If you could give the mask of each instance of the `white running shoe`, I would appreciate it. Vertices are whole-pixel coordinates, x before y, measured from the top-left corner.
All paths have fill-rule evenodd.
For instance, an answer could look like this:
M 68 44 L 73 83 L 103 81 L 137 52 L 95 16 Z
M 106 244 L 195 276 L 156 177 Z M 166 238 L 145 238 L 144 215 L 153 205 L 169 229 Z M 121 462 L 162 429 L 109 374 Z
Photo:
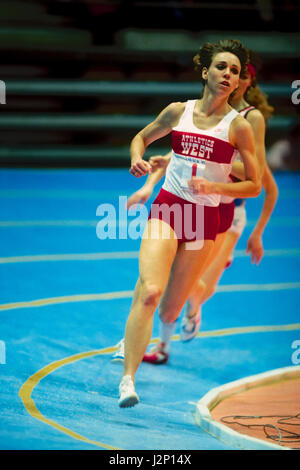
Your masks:
M 124 338 L 122 339 L 121 339 L 117 345 L 118 349 L 117 350 L 113 355 L 111 359 L 111 362 L 116 363 L 123 363 L 124 361 L 125 349 L 124 351 L 125 346 L 125 342 Z
M 119 386 L 119 393 L 120 397 L 118 402 L 120 407 L 124 408 L 125 407 L 132 407 L 135 405 L 139 403 L 139 398 L 135 390 L 134 386 L 133 381 L 130 375 L 125 375 L 122 379 Z
M 189 309 L 186 309 L 182 319 L 180 330 L 180 337 L 182 341 L 188 341 L 194 338 L 197 334 L 200 328 L 201 320 L 201 305 L 197 313 L 197 314 L 190 318 L 187 315 L 187 310 Z

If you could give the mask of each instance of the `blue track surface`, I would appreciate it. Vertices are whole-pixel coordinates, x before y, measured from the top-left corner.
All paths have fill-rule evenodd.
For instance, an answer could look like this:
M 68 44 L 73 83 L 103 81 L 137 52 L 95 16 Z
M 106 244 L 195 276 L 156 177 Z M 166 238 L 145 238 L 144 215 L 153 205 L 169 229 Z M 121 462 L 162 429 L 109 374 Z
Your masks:
M 300 338 L 300 330 L 238 333 L 233 330 L 226 335 L 217 336 L 215 330 L 252 326 L 290 325 L 299 323 L 300 189 L 300 175 L 276 174 L 280 196 L 271 221 L 264 234 L 265 256 L 259 266 L 251 265 L 249 257 L 244 255 L 246 243 L 262 204 L 262 196 L 247 202 L 248 224 L 239 242 L 232 267 L 225 272 L 220 283 L 220 291 L 204 306 L 202 331 L 211 334 L 186 344 L 177 341 L 172 344 L 172 355 L 168 364 L 160 367 L 142 364 L 137 375 L 137 389 L 142 402 L 133 409 L 119 409 L 117 401 L 122 367 L 110 364 L 110 354 L 102 354 L 102 350 L 115 345 L 123 335 L 138 271 L 137 251 L 141 240 L 122 239 L 102 240 L 96 237 L 97 207 L 107 202 L 118 207 L 119 195 L 128 196 L 142 184 L 130 176 L 127 170 L 5 170 L 0 170 L 0 262 L 0 344 L 1 348 L 0 361 L 1 388 L 0 393 L 0 449 L 103 449 L 109 446 L 121 449 L 199 449 L 222 450 L 230 447 L 200 429 L 194 419 L 194 404 L 212 388 L 237 379 L 276 368 L 292 366 L 292 342 Z M 111 253 L 107 259 L 64 260 L 59 257 L 40 261 L 39 255 L 81 254 Z M 27 396 L 26 407 L 18 394 L 24 383 L 30 389 L 32 402 Z M 119 292 L 107 299 L 90 297 L 75 298 L 79 295 L 94 295 Z M 45 367 L 45 375 L 34 378 L 30 388 L 28 378 Z M 75 360 L 71 356 L 95 350 L 91 356 Z M 155 314 L 153 337 L 158 337 L 158 320 Z M 41 415 L 32 416 L 30 404 L 36 406 Z M 27 302 L 41 300 L 40 304 L 32 305 Z M 59 360 L 63 360 L 60 367 L 56 367 Z M 50 299 L 46 306 L 44 299 Z

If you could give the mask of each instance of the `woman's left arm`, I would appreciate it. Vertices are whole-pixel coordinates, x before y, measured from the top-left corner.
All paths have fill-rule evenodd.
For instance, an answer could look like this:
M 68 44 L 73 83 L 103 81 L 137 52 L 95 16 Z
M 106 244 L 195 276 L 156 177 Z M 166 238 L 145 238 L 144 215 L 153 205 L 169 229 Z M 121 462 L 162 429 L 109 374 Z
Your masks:
M 255 143 L 255 152 L 258 165 L 259 177 L 262 178 L 264 174 L 266 162 L 265 145 L 265 135 L 266 129 L 265 120 L 262 114 L 259 110 L 255 109 L 249 113 L 247 117 L 247 121 L 251 126 L 253 131 Z
M 248 240 L 247 245 L 247 253 L 251 253 L 251 261 L 259 264 L 263 256 L 263 249 L 262 236 L 265 228 L 270 218 L 276 204 L 278 197 L 279 191 L 275 180 L 269 167 L 267 163 L 265 165 L 265 169 L 262 180 L 262 184 L 265 191 L 264 203 L 262 208 L 261 213 L 256 225 L 251 234 Z
M 250 124 L 241 116 L 237 116 L 232 123 L 230 130 L 230 142 L 236 147 L 240 154 L 244 165 L 245 179 L 244 181 L 232 183 L 222 183 L 209 181 L 203 178 L 192 178 L 189 183 L 189 187 L 197 194 L 216 194 L 228 196 L 236 198 L 242 198 L 257 197 L 261 191 L 261 179 L 259 176 L 259 171 L 257 159 L 255 153 L 254 135 Z
M 263 176 L 266 163 L 265 144 L 265 132 L 266 128 L 265 124 L 265 120 L 262 114 L 259 110 L 255 109 L 248 114 L 246 119 L 250 124 L 253 130 L 255 141 L 255 151 L 258 165 L 259 173 L 261 177 Z M 244 180 L 245 176 L 244 169 L 244 164 L 239 161 L 235 161 L 232 166 L 231 174 L 240 180 Z

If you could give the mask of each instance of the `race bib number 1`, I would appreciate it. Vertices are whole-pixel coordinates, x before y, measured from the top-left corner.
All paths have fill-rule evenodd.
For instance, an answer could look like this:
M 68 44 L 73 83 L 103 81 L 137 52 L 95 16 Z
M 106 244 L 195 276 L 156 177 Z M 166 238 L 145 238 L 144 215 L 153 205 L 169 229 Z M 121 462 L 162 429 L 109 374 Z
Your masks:
M 193 177 L 202 177 L 205 167 L 205 162 L 197 164 L 198 163 L 188 162 L 188 161 L 183 165 L 182 176 L 182 187 L 187 188 L 188 188 L 188 181 Z

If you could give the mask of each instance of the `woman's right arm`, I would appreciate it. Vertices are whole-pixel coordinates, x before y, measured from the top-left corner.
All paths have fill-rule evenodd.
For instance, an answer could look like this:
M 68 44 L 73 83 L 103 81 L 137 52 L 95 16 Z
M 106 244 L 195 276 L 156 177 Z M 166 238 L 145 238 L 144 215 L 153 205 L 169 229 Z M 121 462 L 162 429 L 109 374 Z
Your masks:
M 156 119 L 139 132 L 132 140 L 130 145 L 131 163 L 130 173 L 137 177 L 143 176 L 151 172 L 151 165 L 147 161 L 143 160 L 143 156 L 147 147 L 153 142 L 165 136 L 170 133 L 172 129 L 177 123 L 184 109 L 185 103 L 171 103 L 158 115 Z

